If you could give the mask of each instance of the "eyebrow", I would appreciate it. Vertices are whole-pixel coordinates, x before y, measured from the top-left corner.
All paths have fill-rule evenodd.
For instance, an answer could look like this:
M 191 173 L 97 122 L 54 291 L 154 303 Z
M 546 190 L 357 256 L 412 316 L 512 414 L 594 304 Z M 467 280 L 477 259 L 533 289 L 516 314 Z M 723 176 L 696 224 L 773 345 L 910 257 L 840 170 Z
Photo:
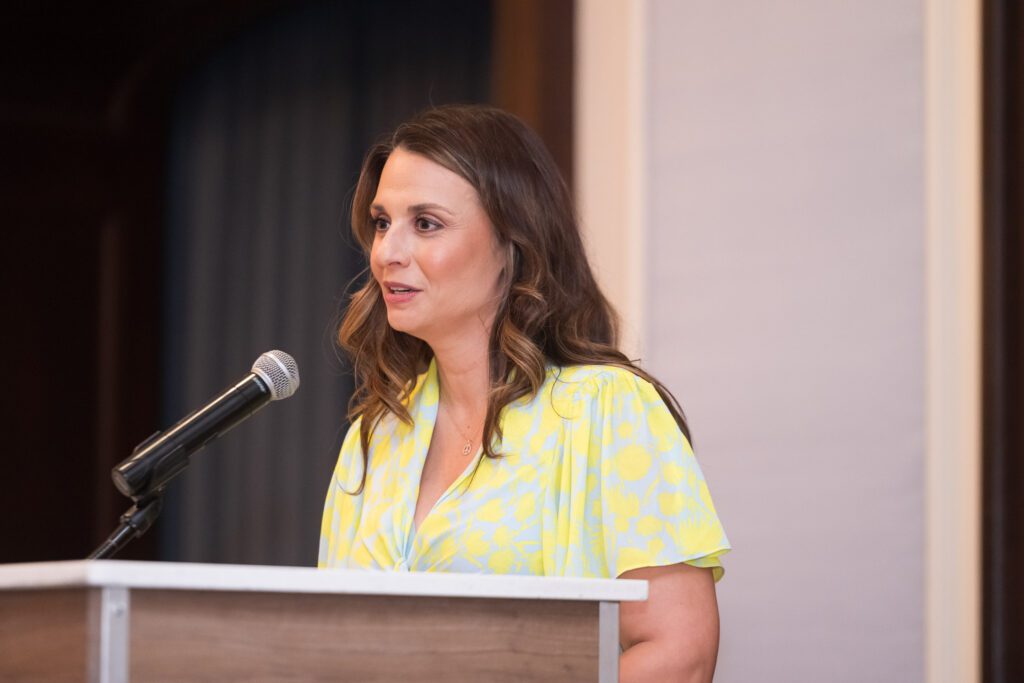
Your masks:
M 427 210 L 440 210 L 450 215 L 454 215 L 453 211 L 442 205 L 434 203 L 420 203 L 408 207 L 408 213 L 416 213 Z M 380 204 L 373 204 L 369 207 L 372 211 L 381 212 L 387 212 L 384 206 Z

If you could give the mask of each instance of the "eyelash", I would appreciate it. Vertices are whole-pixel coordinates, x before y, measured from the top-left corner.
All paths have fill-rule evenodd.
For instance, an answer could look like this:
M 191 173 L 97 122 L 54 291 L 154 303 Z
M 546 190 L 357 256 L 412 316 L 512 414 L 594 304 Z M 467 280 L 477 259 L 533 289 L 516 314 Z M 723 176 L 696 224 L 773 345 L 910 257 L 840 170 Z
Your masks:
M 438 222 L 422 216 L 415 218 L 415 224 L 419 232 L 423 233 L 436 231 L 443 226 Z M 371 224 L 376 232 L 384 232 L 390 225 L 388 219 L 383 216 L 371 217 Z M 420 224 L 426 224 L 427 228 L 422 228 Z
M 417 217 L 415 222 L 418 228 L 420 228 L 420 224 L 423 223 L 427 224 L 428 228 L 419 230 L 422 232 L 432 232 L 440 228 L 441 224 L 436 221 L 429 219 L 425 217 Z

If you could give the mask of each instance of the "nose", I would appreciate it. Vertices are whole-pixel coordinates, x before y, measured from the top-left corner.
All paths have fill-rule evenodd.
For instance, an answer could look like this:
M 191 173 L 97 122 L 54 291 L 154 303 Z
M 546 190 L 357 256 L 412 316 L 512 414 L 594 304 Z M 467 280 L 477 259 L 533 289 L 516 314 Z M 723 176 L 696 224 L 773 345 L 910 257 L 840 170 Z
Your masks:
M 404 266 L 409 263 L 410 251 L 408 241 L 401 227 L 397 225 L 392 225 L 385 231 L 376 233 L 372 250 L 371 257 L 376 266 L 383 268 L 387 266 Z

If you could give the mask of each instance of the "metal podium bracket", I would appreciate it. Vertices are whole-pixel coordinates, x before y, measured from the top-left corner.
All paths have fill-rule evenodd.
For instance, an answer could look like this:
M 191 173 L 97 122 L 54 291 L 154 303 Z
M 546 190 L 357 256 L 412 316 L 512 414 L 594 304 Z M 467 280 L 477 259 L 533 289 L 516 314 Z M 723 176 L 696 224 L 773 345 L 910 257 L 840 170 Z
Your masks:
M 98 659 L 91 678 L 99 683 L 127 683 L 129 679 L 129 646 L 130 590 L 124 587 L 105 587 L 100 589 L 98 617 L 98 632 L 99 638 Z
M 599 607 L 599 683 L 618 683 L 619 677 L 619 656 L 620 652 L 619 633 L 619 604 L 615 602 L 609 602 L 601 601 Z

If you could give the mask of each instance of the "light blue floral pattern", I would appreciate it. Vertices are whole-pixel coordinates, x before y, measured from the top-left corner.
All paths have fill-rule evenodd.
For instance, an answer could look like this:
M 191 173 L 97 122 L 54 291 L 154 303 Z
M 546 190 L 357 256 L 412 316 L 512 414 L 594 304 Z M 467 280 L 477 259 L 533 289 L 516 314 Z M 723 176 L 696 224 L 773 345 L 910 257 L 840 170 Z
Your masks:
M 389 414 L 373 432 L 365 489 L 355 496 L 363 471 L 358 419 L 347 434 L 327 496 L 321 534 L 319 566 L 328 567 L 592 577 L 616 577 L 631 569 L 683 562 L 713 569 L 716 580 L 723 574 L 719 557 L 730 547 L 693 452 L 654 387 L 627 370 L 606 366 L 551 367 L 538 394 L 507 406 L 502 421 L 504 434 L 497 459 L 476 455 L 424 519 L 420 528 L 414 529 L 413 518 L 420 477 L 437 414 L 439 389 L 436 368 L 433 362 L 410 394 L 407 404 L 415 422 L 410 427 Z

